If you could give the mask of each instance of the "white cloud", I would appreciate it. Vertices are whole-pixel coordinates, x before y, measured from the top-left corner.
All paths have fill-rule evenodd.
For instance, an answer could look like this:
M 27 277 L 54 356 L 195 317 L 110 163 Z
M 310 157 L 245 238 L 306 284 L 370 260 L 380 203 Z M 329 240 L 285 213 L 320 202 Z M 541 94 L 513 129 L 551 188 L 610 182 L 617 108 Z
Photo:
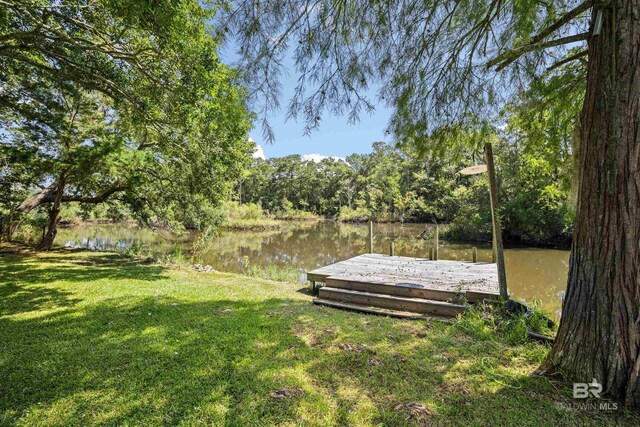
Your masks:
M 256 147 L 252 155 L 253 158 L 260 159 L 265 159 L 265 156 L 264 151 L 261 145 L 257 144 L 256 143 Z
M 256 143 L 254 139 L 250 136 L 249 135 L 248 142 L 252 142 L 256 145 L 252 154 L 252 157 L 258 159 L 263 159 L 264 161 L 265 157 L 266 159 L 263 147 L 259 144 Z
M 341 157 L 333 156 L 327 156 L 315 153 L 313 154 L 305 154 L 301 156 L 302 160 L 305 161 L 312 161 L 316 163 L 318 163 L 324 159 L 329 158 L 336 160 L 346 161 L 345 158 Z

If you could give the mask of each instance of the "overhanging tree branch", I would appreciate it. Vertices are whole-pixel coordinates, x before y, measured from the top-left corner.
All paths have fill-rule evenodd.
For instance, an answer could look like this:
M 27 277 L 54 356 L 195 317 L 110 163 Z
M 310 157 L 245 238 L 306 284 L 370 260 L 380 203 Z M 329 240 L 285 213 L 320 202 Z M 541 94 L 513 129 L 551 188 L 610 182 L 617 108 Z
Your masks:
M 579 59 L 588 55 L 588 50 L 586 49 L 575 54 L 558 61 L 553 64 L 546 69 L 546 72 L 549 72 L 559 67 L 575 60 Z
M 593 4 L 593 1 L 589 0 L 581 4 L 576 7 L 565 14 L 558 20 L 551 25 L 542 30 L 535 36 L 530 39 L 529 44 L 535 44 L 540 42 L 551 34 L 559 29 L 563 26 L 570 22 L 577 17 L 591 8 Z
M 552 40 L 545 42 L 533 43 L 529 43 L 512 50 L 505 52 L 487 63 L 487 67 L 497 66 L 496 71 L 501 71 L 515 61 L 524 54 L 530 52 L 577 42 L 587 40 L 589 35 L 588 31 L 581 33 Z
M 54 202 L 57 184 L 53 184 L 39 192 L 27 198 L 19 205 L 18 210 L 25 214 L 30 212 L 39 206 L 45 204 Z M 92 204 L 99 204 L 104 202 L 115 193 L 125 191 L 130 187 L 116 184 L 97 196 L 67 195 L 62 197 L 61 202 L 76 202 Z

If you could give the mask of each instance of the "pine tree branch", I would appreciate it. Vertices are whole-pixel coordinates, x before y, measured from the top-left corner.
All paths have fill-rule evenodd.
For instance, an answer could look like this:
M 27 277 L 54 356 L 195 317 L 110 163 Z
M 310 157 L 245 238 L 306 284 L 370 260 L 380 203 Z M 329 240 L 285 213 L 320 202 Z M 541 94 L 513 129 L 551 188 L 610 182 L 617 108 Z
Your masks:
M 568 12 L 555 22 L 541 31 L 529 41 L 529 44 L 535 44 L 540 42 L 548 36 L 586 11 L 593 6 L 593 0 L 587 0 L 573 9 Z
M 573 61 L 581 58 L 587 55 L 589 50 L 585 49 L 573 55 L 567 57 L 561 60 L 556 62 L 550 66 L 544 71 L 549 72 L 561 66 Z
M 506 52 L 500 55 L 487 63 L 487 67 L 497 66 L 496 69 L 497 72 L 501 71 L 515 61 L 524 54 L 529 52 L 563 45 L 586 40 L 588 39 L 589 33 L 587 32 L 577 34 L 556 39 L 545 42 L 541 42 L 533 44 L 527 44 Z

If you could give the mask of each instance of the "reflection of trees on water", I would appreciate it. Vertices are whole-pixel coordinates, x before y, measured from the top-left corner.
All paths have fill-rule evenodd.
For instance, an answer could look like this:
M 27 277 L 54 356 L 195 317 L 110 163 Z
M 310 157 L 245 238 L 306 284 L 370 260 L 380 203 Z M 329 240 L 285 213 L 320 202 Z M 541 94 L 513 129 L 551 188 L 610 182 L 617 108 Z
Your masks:
M 201 261 L 222 270 L 235 271 L 242 271 L 242 262 L 246 257 L 252 265 L 265 266 L 272 265 L 292 267 L 302 269 L 310 269 L 336 262 L 364 253 L 368 250 L 368 224 L 351 224 L 326 221 L 314 223 L 290 225 L 281 231 L 271 232 L 227 232 L 212 241 L 205 251 L 199 254 Z M 423 224 L 377 224 L 374 228 L 374 252 L 388 253 L 391 240 L 395 242 L 396 255 L 427 257 L 433 241 L 420 237 L 427 226 Z M 440 252 L 443 259 L 471 259 L 471 246 L 451 245 L 442 243 Z M 480 251 L 480 256 L 490 259 L 490 250 Z
M 367 252 L 368 248 L 368 225 L 323 221 L 319 222 L 286 223 L 282 229 L 266 231 L 235 231 L 223 232 L 194 254 L 195 262 L 211 265 L 220 271 L 242 272 L 245 258 L 251 265 L 261 267 L 274 266 L 307 270 L 326 265 Z M 538 299 L 551 312 L 559 309 L 561 302 L 559 297 L 566 286 L 568 251 L 523 248 L 506 250 L 507 275 L 510 291 L 515 298 Z M 76 247 L 103 250 L 123 250 L 134 245 L 146 245 L 154 254 L 169 254 L 181 249 L 184 254 L 190 254 L 198 235 L 182 238 L 135 227 L 125 226 L 101 225 L 60 230 L 58 243 Z M 375 224 L 374 229 L 374 252 L 388 253 L 390 242 L 395 241 L 395 255 L 427 257 L 432 243 L 432 225 L 418 224 Z M 471 260 L 473 245 L 441 242 L 439 253 L 441 259 L 462 260 Z M 489 246 L 478 248 L 479 261 L 491 261 L 491 250 Z

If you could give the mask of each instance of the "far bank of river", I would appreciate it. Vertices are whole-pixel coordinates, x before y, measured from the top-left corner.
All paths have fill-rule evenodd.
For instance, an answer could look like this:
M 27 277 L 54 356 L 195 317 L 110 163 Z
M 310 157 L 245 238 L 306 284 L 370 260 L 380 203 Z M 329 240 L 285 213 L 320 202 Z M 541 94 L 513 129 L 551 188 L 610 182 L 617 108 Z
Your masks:
M 208 264 L 221 271 L 242 272 L 247 262 L 260 267 L 272 266 L 294 268 L 301 272 L 355 256 L 368 250 L 368 224 L 339 223 L 331 221 L 312 222 L 288 222 L 278 229 L 262 231 L 223 231 L 199 251 L 194 262 Z M 540 301 L 542 307 L 555 317 L 559 317 L 562 297 L 564 293 L 567 278 L 569 251 L 553 249 L 521 247 L 506 249 L 505 258 L 509 291 L 513 298 Z M 156 255 L 171 254 L 180 251 L 186 255 L 190 254 L 197 237 L 196 232 L 181 238 L 165 232 L 158 232 L 128 224 L 106 224 L 102 225 L 83 225 L 59 230 L 56 243 L 70 247 L 81 247 L 98 250 L 125 250 L 133 245 L 144 246 Z M 375 224 L 374 252 L 387 253 L 391 239 L 395 242 L 396 255 L 424 257 L 428 254 L 429 246 L 432 242 L 421 237 L 428 224 Z M 440 259 L 472 260 L 472 246 L 478 246 L 478 261 L 491 261 L 491 247 L 475 244 L 440 242 Z

